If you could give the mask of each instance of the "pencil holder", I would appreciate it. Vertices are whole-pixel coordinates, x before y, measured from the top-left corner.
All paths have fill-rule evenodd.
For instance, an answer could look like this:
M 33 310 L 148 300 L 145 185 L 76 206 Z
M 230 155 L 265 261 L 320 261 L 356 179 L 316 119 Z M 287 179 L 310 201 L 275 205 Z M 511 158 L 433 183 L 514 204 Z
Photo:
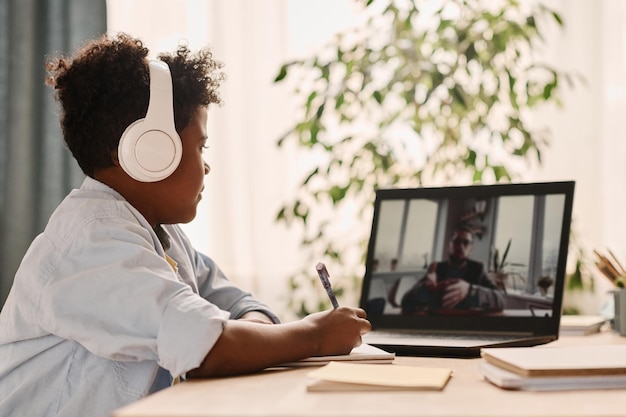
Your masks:
M 622 289 L 613 291 L 614 299 L 614 311 L 613 330 L 618 333 L 622 336 L 626 336 L 626 289 Z

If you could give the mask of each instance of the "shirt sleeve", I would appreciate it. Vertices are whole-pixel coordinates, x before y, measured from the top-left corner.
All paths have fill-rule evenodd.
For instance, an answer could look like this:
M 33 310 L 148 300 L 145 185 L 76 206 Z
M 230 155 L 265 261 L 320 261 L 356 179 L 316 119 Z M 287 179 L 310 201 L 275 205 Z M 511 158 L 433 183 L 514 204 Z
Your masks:
M 43 285 L 37 317 L 41 327 L 54 334 L 77 342 L 96 355 L 116 361 L 134 361 L 153 360 L 176 376 L 199 366 L 220 335 L 229 313 L 196 294 L 190 286 L 180 281 L 164 257 L 156 251 L 151 231 L 134 222 L 108 218 L 104 221 L 96 219 L 82 227 L 67 248 L 62 249 L 56 267 L 42 274 Z
M 203 298 L 222 309 L 230 312 L 230 319 L 236 319 L 251 311 L 259 311 L 266 315 L 275 323 L 280 323 L 279 317 L 265 304 L 254 298 L 250 293 L 243 290 L 234 285 L 212 259 L 200 252 L 194 249 L 189 240 L 179 226 L 170 225 L 165 227 L 172 240 L 171 256 L 177 260 L 185 257 L 191 266 L 179 265 L 181 275 L 192 275 L 199 294 Z

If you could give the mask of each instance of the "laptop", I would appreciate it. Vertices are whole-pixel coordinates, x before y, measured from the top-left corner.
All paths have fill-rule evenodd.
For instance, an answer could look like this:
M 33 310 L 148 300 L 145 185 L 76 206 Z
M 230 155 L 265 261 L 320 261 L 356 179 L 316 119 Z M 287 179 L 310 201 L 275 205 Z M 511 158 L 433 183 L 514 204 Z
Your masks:
M 550 342 L 558 339 L 575 182 L 571 181 L 556 182 L 480 185 L 427 188 L 377 190 L 370 238 L 359 305 L 367 311 L 373 330 L 363 337 L 364 342 L 401 355 L 468 357 L 478 357 L 482 347 L 531 346 Z

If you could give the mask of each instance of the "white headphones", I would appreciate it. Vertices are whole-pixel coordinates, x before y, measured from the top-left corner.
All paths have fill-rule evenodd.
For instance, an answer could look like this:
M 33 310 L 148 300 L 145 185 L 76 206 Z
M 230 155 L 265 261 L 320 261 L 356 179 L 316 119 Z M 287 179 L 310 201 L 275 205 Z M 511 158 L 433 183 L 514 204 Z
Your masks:
M 150 93 L 148 109 L 145 118 L 136 121 L 127 127 L 120 139 L 118 147 L 118 159 L 123 170 L 135 180 L 143 182 L 154 182 L 162 180 L 172 174 L 179 165 L 182 155 L 182 142 L 175 128 L 173 109 L 172 79 L 168 65 L 164 62 L 159 60 L 149 60 L 150 84 Z

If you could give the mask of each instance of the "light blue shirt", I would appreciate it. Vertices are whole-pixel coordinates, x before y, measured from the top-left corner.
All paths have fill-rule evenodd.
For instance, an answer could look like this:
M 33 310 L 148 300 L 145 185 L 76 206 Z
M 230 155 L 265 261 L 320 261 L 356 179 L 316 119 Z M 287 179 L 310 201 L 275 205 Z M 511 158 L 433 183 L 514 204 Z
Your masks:
M 262 311 L 278 322 L 267 307 L 231 284 L 212 260 L 196 251 L 178 226 L 163 226 L 172 241 L 167 254 L 179 264 L 176 273 L 165 258 L 165 251 L 149 224 L 121 195 L 98 181 L 87 178 L 79 190 L 72 191 L 56 210 L 42 234 L 35 239 L 21 263 L 5 306 L 0 314 L 0 416 L 31 417 L 63 416 L 82 417 L 109 416 L 113 410 L 170 385 L 173 378 L 199 366 L 220 335 L 226 320 L 235 319 L 252 310 Z

